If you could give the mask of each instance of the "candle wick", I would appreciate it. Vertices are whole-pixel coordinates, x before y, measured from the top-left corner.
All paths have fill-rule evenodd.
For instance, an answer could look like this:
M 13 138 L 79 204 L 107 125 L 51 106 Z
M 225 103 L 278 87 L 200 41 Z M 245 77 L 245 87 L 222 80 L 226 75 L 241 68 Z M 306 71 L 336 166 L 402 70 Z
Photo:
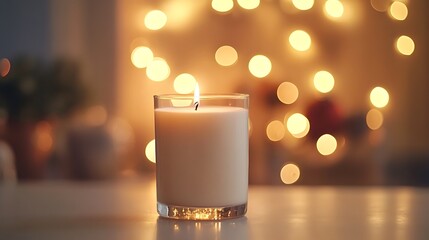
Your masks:
M 198 100 L 197 102 L 194 103 L 195 107 L 195 111 L 197 111 L 199 104 Z

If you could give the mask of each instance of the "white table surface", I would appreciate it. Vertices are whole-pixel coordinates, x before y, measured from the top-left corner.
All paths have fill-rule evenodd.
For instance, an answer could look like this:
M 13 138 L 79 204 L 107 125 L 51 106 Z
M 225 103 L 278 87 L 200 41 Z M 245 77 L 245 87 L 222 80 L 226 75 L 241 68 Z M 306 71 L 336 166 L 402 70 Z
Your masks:
M 13 185 L 0 184 L 0 239 L 122 239 L 136 239 L 140 240 L 153 239 L 284 239 L 301 239 L 429 239 L 429 189 L 418 188 L 364 187 L 336 187 L 252 186 L 249 190 L 249 203 L 246 217 L 230 220 L 215 222 L 182 221 L 159 218 L 156 212 L 155 181 L 151 178 L 102 182 L 38 182 Z

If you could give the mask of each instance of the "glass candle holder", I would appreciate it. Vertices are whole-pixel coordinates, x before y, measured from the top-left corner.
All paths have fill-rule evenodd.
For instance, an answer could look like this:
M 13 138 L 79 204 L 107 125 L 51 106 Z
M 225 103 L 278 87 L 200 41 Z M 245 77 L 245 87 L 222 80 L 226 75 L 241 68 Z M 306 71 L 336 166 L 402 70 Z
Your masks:
M 248 178 L 248 100 L 249 96 L 244 94 L 227 94 L 223 95 L 201 95 L 197 104 L 193 104 L 195 97 L 188 95 L 154 95 L 155 111 L 156 172 L 157 188 L 157 210 L 160 216 L 177 219 L 204 220 L 219 220 L 243 216 L 247 210 Z

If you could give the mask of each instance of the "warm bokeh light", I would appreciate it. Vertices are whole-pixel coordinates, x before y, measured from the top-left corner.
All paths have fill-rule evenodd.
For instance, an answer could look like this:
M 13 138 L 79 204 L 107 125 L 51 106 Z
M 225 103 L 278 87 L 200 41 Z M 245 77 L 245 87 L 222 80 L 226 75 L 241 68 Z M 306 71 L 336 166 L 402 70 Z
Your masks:
M 290 163 L 282 167 L 280 174 L 281 179 L 283 183 L 288 184 L 292 184 L 296 182 L 299 179 L 300 175 L 300 170 L 298 166 L 294 164 Z
M 375 109 L 370 109 L 372 110 L 369 110 L 366 116 L 366 122 L 368 127 L 373 130 L 377 130 L 378 129 L 382 126 L 383 122 L 383 115 L 379 110 Z
M 139 46 L 134 49 L 131 54 L 131 60 L 133 65 L 137 68 L 144 68 L 153 60 L 154 56 L 152 51 L 150 48 L 143 46 Z
M 378 108 L 382 108 L 386 106 L 388 104 L 389 100 L 389 94 L 387 90 L 381 87 L 374 87 L 370 94 L 370 100 L 373 105 Z
M 294 84 L 290 82 L 282 82 L 277 89 L 277 96 L 280 101 L 285 104 L 290 104 L 294 103 L 297 99 L 299 95 L 299 93 L 298 89 L 295 84 Z
M 238 53 L 233 47 L 226 45 L 218 48 L 215 54 L 215 59 L 218 64 L 222 66 L 230 66 L 237 62 L 238 57 Z
M 292 5 L 293 3 L 294 7 L 300 10 L 304 10 L 302 11 L 308 10 L 312 8 L 314 4 L 314 0 L 292 0 Z
M 296 138 L 301 138 L 307 135 L 308 131 L 309 133 L 310 125 L 309 120 L 303 114 L 299 113 L 295 113 L 288 117 L 286 122 L 286 126 L 290 134 Z
M 193 92 L 195 88 L 196 81 L 195 77 L 190 74 L 186 73 L 185 73 L 178 75 L 175 79 L 173 85 L 176 92 L 182 94 L 188 94 Z
M 7 76 L 8 72 L 9 73 L 11 66 L 10 61 L 6 58 L 4 58 L 0 60 L 0 76 L 3 77 Z
M 413 40 L 408 36 L 403 35 L 399 37 L 396 42 L 396 48 L 398 52 L 404 55 L 410 55 L 414 52 L 415 48 L 415 45 Z
M 272 141 L 279 141 L 284 137 L 285 131 L 283 123 L 280 121 L 276 120 L 271 122 L 267 125 L 266 131 L 267 137 Z
M 153 139 L 146 145 L 145 152 L 146 158 L 151 162 L 156 163 L 156 152 L 155 143 L 155 139 Z
M 330 155 L 335 152 L 335 151 L 337 147 L 337 143 L 336 138 L 329 134 L 325 134 L 321 136 L 320 136 L 316 143 L 317 149 L 318 150 L 320 154 L 325 155 L 325 156 Z
M 250 10 L 254 9 L 258 7 L 260 3 L 260 0 L 237 0 L 238 5 L 244 9 Z
M 344 12 L 344 7 L 341 1 L 337 0 L 327 0 L 325 3 L 324 7 L 324 11 L 327 16 L 334 18 L 339 18 L 343 16 Z
M 211 5 L 214 10 L 220 12 L 226 12 L 230 11 L 233 7 L 234 5 L 233 0 L 212 0 Z
M 375 10 L 380 12 L 384 12 L 388 9 L 389 5 L 390 4 L 392 0 L 371 0 L 371 5 Z
M 167 21 L 167 15 L 163 12 L 159 10 L 153 10 L 149 12 L 148 12 L 145 17 L 144 20 L 145 27 L 151 30 L 158 30 L 162 28 L 166 25 Z
M 330 72 L 326 71 L 318 71 L 314 76 L 313 82 L 316 89 L 318 91 L 322 93 L 327 93 L 331 91 L 333 89 L 335 82 L 333 75 Z
M 393 19 L 401 21 L 406 19 L 408 14 L 408 10 L 407 6 L 403 3 L 399 1 L 395 1 L 390 5 L 389 12 L 389 16 Z
M 248 66 L 250 73 L 254 76 L 258 78 L 262 78 L 267 76 L 271 71 L 272 66 L 269 58 L 263 55 L 254 55 L 256 56 L 252 57 L 250 61 Z
M 149 79 L 153 81 L 161 81 L 165 80 L 169 77 L 170 73 L 170 68 L 168 64 L 164 59 L 160 58 L 154 58 L 148 65 L 146 70 L 146 74 Z
M 206 1 L 192 1 L 174 0 L 169 1 L 156 1 L 161 4 L 163 12 L 168 16 L 168 24 L 164 27 L 169 30 L 181 31 L 192 28 L 194 24 L 198 23 L 198 20 L 203 12 L 207 6 Z
M 51 124 L 47 121 L 42 121 L 37 123 L 34 134 L 34 138 L 35 146 L 38 151 L 45 152 L 49 152 L 52 150 L 53 144 L 53 129 Z
M 311 45 L 311 39 L 310 35 L 306 32 L 302 30 L 294 30 L 289 36 L 289 42 L 293 49 L 294 49 L 298 51 L 306 51 L 310 49 Z

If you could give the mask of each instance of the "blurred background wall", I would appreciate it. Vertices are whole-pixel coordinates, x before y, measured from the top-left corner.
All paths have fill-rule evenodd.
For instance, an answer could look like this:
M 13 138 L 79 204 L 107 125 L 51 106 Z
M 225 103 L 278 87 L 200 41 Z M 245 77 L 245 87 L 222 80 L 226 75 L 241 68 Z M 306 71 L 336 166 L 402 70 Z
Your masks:
M 249 93 L 251 97 L 250 124 L 250 182 L 256 184 L 398 184 L 427 185 L 429 181 L 429 134 L 428 81 L 428 20 L 425 14 L 429 10 L 427 1 L 407 0 L 300 1 L 284 0 L 240 1 L 132 0 L 54 1 L 0 0 L 0 58 L 12 62 L 9 72 L 13 72 L 13 60 L 21 56 L 29 56 L 48 63 L 60 58 L 72 59 L 78 63 L 81 75 L 94 99 L 60 121 L 49 121 L 53 143 L 39 177 L 109 178 L 118 175 L 152 175 L 155 168 L 153 152 L 153 95 L 164 93 L 191 93 L 197 80 L 203 93 L 234 92 Z M 13 129 L 5 123 L 2 129 Z M 370 98 L 373 88 L 375 101 Z

